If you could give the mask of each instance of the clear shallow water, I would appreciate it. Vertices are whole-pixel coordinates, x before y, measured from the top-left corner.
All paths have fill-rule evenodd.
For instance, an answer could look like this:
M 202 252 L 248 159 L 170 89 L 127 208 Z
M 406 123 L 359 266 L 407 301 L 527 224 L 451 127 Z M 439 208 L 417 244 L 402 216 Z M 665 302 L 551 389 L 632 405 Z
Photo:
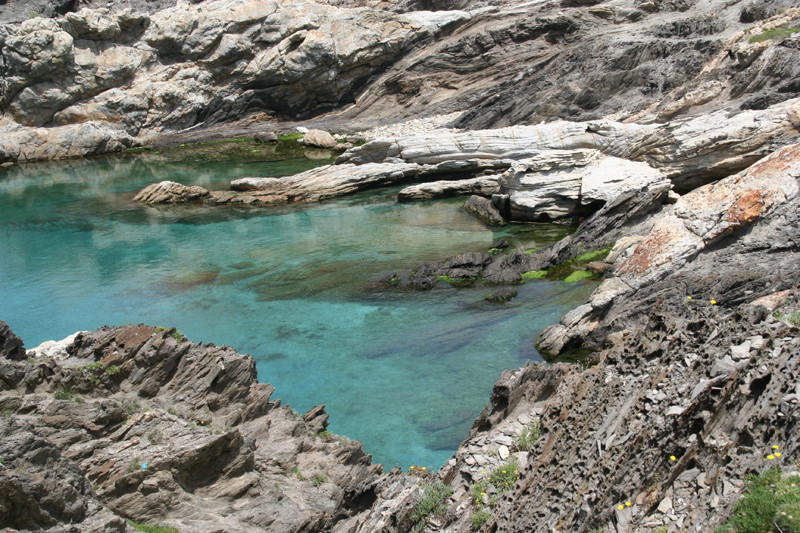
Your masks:
M 530 248 L 563 236 L 564 229 L 550 226 L 518 226 L 492 231 L 460 210 L 461 201 L 397 204 L 389 191 L 297 208 L 264 209 L 192 206 L 149 207 L 131 202 L 134 193 L 148 184 L 165 179 L 222 188 L 234 177 L 294 173 L 318 163 L 306 160 L 272 163 L 172 163 L 149 157 L 121 157 L 30 165 L 0 171 L 0 315 L 29 347 L 107 324 L 143 323 L 177 327 L 192 340 L 229 345 L 256 358 L 260 379 L 277 387 L 274 396 L 301 412 L 323 402 L 331 416 L 331 431 L 362 441 L 367 452 L 386 466 L 416 464 L 436 468 L 449 458 L 484 405 L 500 372 L 539 358 L 532 344 L 539 332 L 587 297 L 595 284 L 533 281 L 519 287 L 519 298 L 497 307 L 482 301 L 491 288 L 457 290 L 443 283 L 430 292 L 377 291 L 370 283 L 386 272 L 406 273 L 424 261 L 439 260 L 463 250 L 485 250 L 501 236 Z

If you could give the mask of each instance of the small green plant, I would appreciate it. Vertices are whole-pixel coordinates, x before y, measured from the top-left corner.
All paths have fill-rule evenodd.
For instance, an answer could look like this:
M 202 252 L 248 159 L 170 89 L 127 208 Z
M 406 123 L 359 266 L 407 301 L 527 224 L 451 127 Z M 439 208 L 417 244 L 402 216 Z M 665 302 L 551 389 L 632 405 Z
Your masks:
M 535 420 L 524 429 L 521 434 L 514 439 L 515 444 L 519 450 L 528 450 L 532 448 L 534 444 L 540 437 L 541 429 L 539 420 Z
M 326 430 L 320 432 L 315 434 L 315 438 L 320 438 L 326 442 L 331 440 L 335 437 L 334 436 L 330 431 Z
M 296 140 L 304 137 L 304 133 L 291 133 L 287 134 L 283 134 L 278 136 L 278 141 L 296 141 Z
M 159 444 L 164 441 L 163 440 L 163 435 L 161 431 L 159 430 L 153 430 L 147 434 L 147 437 L 150 442 L 154 444 Z
M 329 480 L 328 476 L 324 474 L 315 474 L 312 478 L 312 482 L 315 487 L 317 487 L 324 483 L 327 483 Z
M 7 418 L 11 417 L 12 412 L 8 409 L 7 409 L 3 411 L 2 414 L 3 417 Z
M 748 475 L 745 493 L 734 507 L 733 515 L 719 531 L 729 531 L 739 533 L 757 533 L 777 531 L 785 533 L 800 533 L 800 475 L 784 476 L 780 468 L 774 467 L 767 470 L 761 475 Z
M 99 362 L 95 362 L 80 368 L 78 369 L 90 372 L 94 372 L 102 368 L 102 364 Z
M 298 480 L 303 481 L 306 479 L 304 475 L 300 472 L 298 467 L 296 466 L 292 468 L 290 472 L 291 474 L 296 476 Z
M 653 530 L 653 533 L 668 533 L 669 530 L 667 526 L 664 526 Z
M 85 399 L 79 396 L 77 396 L 74 398 L 75 402 L 80 403 L 85 403 Z
M 37 360 L 33 357 L 27 357 L 26 361 L 31 364 L 35 364 Z
M 181 331 L 176 329 L 171 335 L 176 341 L 181 342 L 185 341 L 187 339 Z
M 775 311 L 774 315 L 777 319 L 782 321 L 787 322 L 793 326 L 800 327 L 800 311 L 789 311 L 785 313 L 780 311 Z
M 446 501 L 453 492 L 452 488 L 441 482 L 436 483 L 424 486 L 424 495 L 412 512 L 411 519 L 415 525 L 413 529 L 414 532 L 419 532 L 424 529 L 426 521 L 430 518 L 444 515 L 447 509 Z
M 56 399 L 63 400 L 67 400 L 72 399 L 76 394 L 69 389 L 65 388 L 55 392 L 53 397 Z
M 132 457 L 127 467 L 127 471 L 130 472 L 134 472 L 141 469 L 141 465 L 137 457 Z
M 756 43 L 776 39 L 780 39 L 791 36 L 793 33 L 800 32 L 800 28 L 789 28 L 784 25 L 783 26 L 763 31 L 761 34 L 753 36 L 749 39 L 749 43 Z
M 510 460 L 493 471 L 489 478 L 490 483 L 501 492 L 503 492 L 513 487 L 517 480 L 519 472 L 518 464 L 514 460 Z
M 120 367 L 116 365 L 109 365 L 105 370 L 106 374 L 111 375 L 115 375 L 117 374 L 121 371 L 121 367 Z
M 175 408 L 173 407 L 169 407 L 167 410 L 168 413 L 174 416 L 177 416 L 177 412 Z
M 171 527 L 134 522 L 133 520 L 127 519 L 128 524 L 134 529 L 145 533 L 180 533 L 180 531 L 176 528 Z
M 482 507 L 473 512 L 470 518 L 471 525 L 474 530 L 479 530 L 481 526 L 489 520 L 491 516 L 490 512 Z
M 124 406 L 128 414 L 131 415 L 135 414 L 140 409 L 140 405 L 137 401 L 133 400 L 134 401 L 127 401 L 123 402 L 123 406 Z
M 168 329 L 168 328 L 161 326 L 159 326 L 155 328 L 156 333 L 157 332 L 161 332 L 169 330 Z
M 5 459 L 4 457 L 0 457 L 0 464 L 5 464 Z

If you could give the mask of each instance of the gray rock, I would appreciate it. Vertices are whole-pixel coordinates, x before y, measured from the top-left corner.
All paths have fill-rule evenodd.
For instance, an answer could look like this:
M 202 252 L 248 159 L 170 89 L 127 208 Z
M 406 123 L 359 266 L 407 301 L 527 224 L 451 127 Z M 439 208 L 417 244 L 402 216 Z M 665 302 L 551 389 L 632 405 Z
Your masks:
M 333 149 L 337 147 L 339 143 L 335 140 L 331 134 L 325 131 L 316 129 L 311 129 L 303 136 L 303 144 L 307 146 L 329 149 Z
M 278 135 L 274 132 L 269 131 L 267 132 L 259 132 L 254 134 L 253 137 L 254 141 L 261 143 L 278 143 Z
M 501 214 L 494 206 L 490 200 L 484 197 L 473 195 L 468 198 L 464 205 L 464 210 L 490 225 L 501 226 L 507 224 Z
M 142 190 L 134 197 L 134 201 L 137 201 L 150 204 L 180 203 L 200 200 L 210 195 L 208 190 L 198 186 L 186 186 L 176 182 L 168 181 L 162 181 L 151 185 Z

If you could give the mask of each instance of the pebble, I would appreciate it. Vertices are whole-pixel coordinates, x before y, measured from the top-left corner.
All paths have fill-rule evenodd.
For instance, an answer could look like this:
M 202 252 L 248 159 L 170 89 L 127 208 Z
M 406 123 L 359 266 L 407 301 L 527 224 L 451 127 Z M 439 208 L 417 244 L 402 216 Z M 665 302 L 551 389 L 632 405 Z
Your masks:
M 498 450 L 499 457 L 503 460 L 507 460 L 510 454 L 509 448 L 505 445 L 501 445 Z

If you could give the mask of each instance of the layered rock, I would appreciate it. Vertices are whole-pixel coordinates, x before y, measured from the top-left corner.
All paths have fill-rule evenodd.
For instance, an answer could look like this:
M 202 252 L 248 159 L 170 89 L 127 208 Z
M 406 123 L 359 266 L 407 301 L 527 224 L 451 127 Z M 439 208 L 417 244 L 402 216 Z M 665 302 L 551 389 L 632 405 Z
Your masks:
M 455 491 L 445 502 L 447 509 L 423 530 L 474 531 L 472 522 L 479 508 L 487 513 L 480 531 L 545 532 L 558 523 L 564 531 L 652 532 L 665 530 L 704 531 L 723 525 L 742 494 L 747 472 L 761 472 L 774 465 L 793 470 L 792 458 L 798 451 L 797 421 L 800 416 L 800 397 L 797 393 L 800 342 L 796 328 L 775 318 L 763 299 L 729 308 L 686 304 L 678 298 L 640 303 L 648 319 L 616 337 L 591 368 L 565 364 L 538 364 L 503 373 L 495 385 L 490 402 L 472 426 L 470 436 L 436 476 Z M 398 480 L 385 490 L 372 512 L 362 516 L 359 531 L 401 532 L 409 511 L 421 499 Z M 782 311 L 799 309 L 798 290 L 774 295 Z M 500 491 L 486 482 L 496 472 L 519 470 Z
M 234 120 L 249 112 L 297 115 L 317 114 L 352 100 L 355 92 L 375 70 L 383 68 L 416 42 L 470 18 L 465 12 L 397 14 L 369 8 L 342 8 L 315 2 L 220 0 L 197 6 L 182 4 L 150 14 L 86 9 L 60 19 L 34 18 L 3 29 L 2 61 L 4 88 L 0 101 L 3 114 L 4 160 L 56 158 L 118 150 L 162 132 Z M 104 133 L 103 137 L 87 135 L 92 128 Z
M 473 131 L 436 131 L 429 134 L 375 140 L 349 150 L 337 159 L 337 163 L 352 163 L 381 162 L 391 158 L 400 158 L 409 163 L 431 164 L 477 158 L 522 160 L 552 153 L 560 159 L 547 165 L 582 166 L 588 154 L 575 150 L 592 149 L 608 156 L 647 163 L 663 172 L 674 184 L 677 190 L 684 191 L 744 169 L 779 146 L 792 143 L 800 127 L 800 99 L 794 99 L 760 111 L 747 111 L 730 115 L 722 111 L 687 120 L 679 120 L 658 125 L 627 123 L 604 120 L 585 122 L 558 121 L 534 126 L 515 126 L 497 129 Z
M 0 491 L 9 505 L 0 506 L 0 517 L 5 526 L 33 530 L 56 530 L 67 523 L 86 531 L 130 531 L 123 517 L 142 523 L 168 525 L 184 531 L 250 531 L 258 528 L 273 531 L 321 531 L 369 507 L 375 498 L 381 466 L 372 465 L 359 443 L 325 432 L 327 416 L 322 405 L 301 417 L 272 397 L 273 387 L 256 381 L 255 361 L 228 348 L 191 343 L 174 330 L 144 326 L 126 326 L 79 334 L 65 349 L 65 358 L 37 357 L 33 350 L 27 360 L 14 356 L 19 347 L 3 348 L 0 406 L 5 414 L 0 420 L 2 430 Z
M 798 226 L 797 213 L 800 172 L 799 145 L 792 145 L 777 152 L 738 174 L 692 191 L 648 220 L 649 229 L 634 240 L 630 234 L 612 250 L 613 265 L 609 277 L 597 289 L 589 302 L 543 333 L 538 346 L 544 351 L 557 354 L 570 345 L 581 344 L 598 347 L 609 333 L 638 314 L 634 303 L 675 286 L 685 275 L 690 263 L 695 271 L 702 265 L 722 264 L 733 270 L 729 284 L 723 282 L 718 289 L 713 286 L 685 288 L 686 298 L 704 294 L 706 300 L 734 301 L 746 298 L 740 285 L 753 285 L 777 291 L 781 270 L 797 259 L 790 231 Z M 742 252 L 753 253 L 766 247 L 772 251 L 767 257 L 744 265 Z M 614 305 L 618 297 L 621 303 Z

